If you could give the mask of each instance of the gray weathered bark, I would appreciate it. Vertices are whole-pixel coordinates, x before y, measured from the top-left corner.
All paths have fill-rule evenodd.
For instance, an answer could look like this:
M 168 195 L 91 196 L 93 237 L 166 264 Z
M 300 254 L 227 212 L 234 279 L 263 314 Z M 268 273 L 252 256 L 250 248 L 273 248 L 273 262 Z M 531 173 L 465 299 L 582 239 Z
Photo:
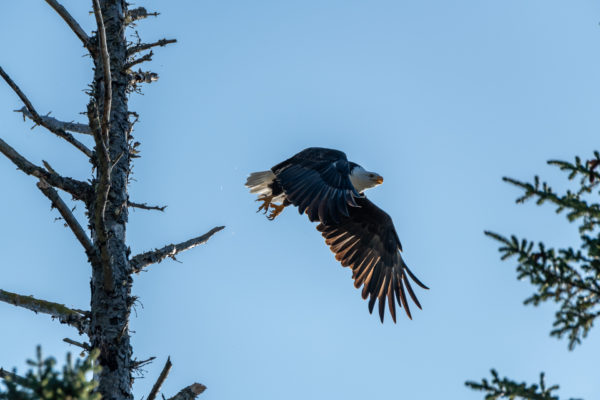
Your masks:
M 91 347 L 100 349 L 99 362 L 102 368 L 98 378 L 98 389 L 104 400 L 132 399 L 131 382 L 131 364 L 132 352 L 128 327 L 130 314 L 132 277 L 126 242 L 126 228 L 128 213 L 126 205 L 128 200 L 127 185 L 130 163 L 128 145 L 129 121 L 128 117 L 127 78 L 122 69 L 127 57 L 124 20 L 127 12 L 127 5 L 125 1 L 94 0 L 94 9 L 100 21 L 97 34 L 92 40 L 96 44 L 101 43 L 102 24 L 105 32 L 106 46 L 93 57 L 95 69 L 91 102 L 97 106 L 88 108 L 89 112 L 97 111 L 97 115 L 88 115 L 91 121 L 101 121 L 101 126 L 91 122 L 92 131 L 99 130 L 108 132 L 93 132 L 97 138 L 95 151 L 97 176 L 93 183 L 96 193 L 89 207 L 93 241 L 100 254 L 100 262 L 93 263 L 91 286 L 91 310 L 90 341 Z M 104 69 L 106 65 L 110 65 L 110 73 Z M 105 77 L 110 77 L 112 81 L 106 82 Z
M 0 300 L 38 312 L 50 314 L 61 322 L 74 326 L 82 334 L 88 334 L 89 343 L 63 339 L 68 343 L 90 350 L 94 348 L 100 350 L 98 361 L 102 368 L 97 376 L 99 392 L 103 400 L 132 399 L 132 372 L 140 363 L 132 359 L 129 326 L 130 311 L 134 300 L 131 294 L 132 274 L 147 266 L 204 243 L 224 227 L 216 227 L 203 235 L 175 245 L 171 245 L 130 258 L 126 237 L 129 207 L 163 211 L 164 207 L 131 202 L 128 195 L 128 181 L 132 158 L 136 157 L 134 146 L 130 142 L 130 134 L 133 128 L 128 107 L 128 94 L 137 91 L 137 84 L 154 82 L 159 77 L 154 72 L 132 72 L 131 67 L 150 60 L 153 52 L 131 59 L 138 53 L 176 42 L 172 38 L 150 43 L 137 43 L 128 48 L 125 33 L 127 24 L 157 13 L 149 13 L 141 7 L 128 12 L 125 0 L 91 0 L 97 27 L 94 35 L 88 35 L 79 24 L 57 0 L 46 0 L 76 34 L 90 54 L 94 65 L 94 72 L 87 115 L 88 123 L 64 122 L 38 114 L 33 105 L 7 73 L 0 66 L 0 75 L 26 106 L 19 110 L 23 115 L 74 146 L 89 158 L 94 167 L 96 175 L 90 184 L 60 175 L 44 160 L 42 168 L 26 159 L 0 138 L 0 151 L 22 171 L 37 178 L 39 188 L 57 209 L 84 249 L 92 268 L 90 311 L 72 310 L 58 303 L 49 302 L 0 290 Z M 77 220 L 54 188 L 59 188 L 85 204 L 90 236 Z M 195 382 L 178 393 L 173 399 L 192 399 L 206 388 Z M 95 143 L 94 150 L 89 149 L 68 132 L 93 135 Z M 172 365 L 169 360 L 150 397 L 155 398 Z

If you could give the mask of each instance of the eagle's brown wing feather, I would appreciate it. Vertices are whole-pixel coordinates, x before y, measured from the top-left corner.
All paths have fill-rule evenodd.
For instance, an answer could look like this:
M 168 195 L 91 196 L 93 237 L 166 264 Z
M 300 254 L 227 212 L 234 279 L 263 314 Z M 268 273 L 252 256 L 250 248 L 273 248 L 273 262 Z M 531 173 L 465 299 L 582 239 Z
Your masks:
M 326 243 L 336 255 L 336 259 L 344 266 L 352 268 L 355 287 L 363 286 L 362 295 L 364 299 L 369 298 L 369 312 L 373 311 L 376 301 L 379 300 L 379 313 L 382 323 L 384 318 L 386 299 L 393 320 L 396 321 L 396 303 L 405 310 L 408 317 L 412 319 L 405 289 L 417 307 L 421 308 L 408 277 L 415 283 L 425 289 L 429 289 L 416 278 L 405 263 L 400 253 L 401 245 L 392 221 L 388 214 L 375 205 L 365 197 L 355 199 L 358 207 L 348 207 L 348 216 L 344 216 L 338 223 L 320 223 L 317 228 L 325 239 Z

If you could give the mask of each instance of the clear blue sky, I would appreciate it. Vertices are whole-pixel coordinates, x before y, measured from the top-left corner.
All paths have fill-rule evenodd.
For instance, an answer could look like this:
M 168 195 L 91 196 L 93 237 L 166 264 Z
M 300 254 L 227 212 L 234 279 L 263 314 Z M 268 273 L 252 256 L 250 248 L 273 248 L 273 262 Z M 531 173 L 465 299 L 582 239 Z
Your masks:
M 161 79 L 131 98 L 130 107 L 142 117 L 133 135 L 141 142 L 142 158 L 135 160 L 131 198 L 135 201 L 169 205 L 165 213 L 131 211 L 127 240 L 134 253 L 181 241 L 221 224 L 228 226 L 205 246 L 179 256 L 181 263 L 165 262 L 136 277 L 133 293 L 140 298 L 132 319 L 134 353 L 140 360 L 155 355 L 157 360 L 135 384 L 136 399 L 147 394 L 168 354 L 175 364 L 163 391 L 169 396 L 195 380 L 209 386 L 202 399 L 481 399 L 483 395 L 466 390 L 463 381 L 487 376 L 491 366 L 509 376 L 534 382 L 543 369 L 549 382 L 561 384 L 561 395 L 592 399 L 600 396 L 597 368 L 600 340 L 598 329 L 572 353 L 565 342 L 549 337 L 554 306 L 524 307 L 521 302 L 532 290 L 528 283 L 516 281 L 513 262 L 499 262 L 496 244 L 482 234 L 484 229 L 545 240 L 550 245 L 578 244 L 577 229 L 547 207 L 513 204 L 519 192 L 501 181 L 503 175 L 529 180 L 536 172 L 562 188 L 563 176 L 544 164 L 547 159 L 589 155 L 597 147 L 600 122 L 600 3 L 592 1 L 521 0 L 333 1 L 212 1 L 137 2 L 162 15 L 139 23 L 136 29 L 145 41 L 176 37 L 179 43 L 156 51 L 151 66 Z M 274 223 L 255 213 L 257 205 L 243 186 L 247 173 L 268 168 L 309 145 L 343 149 L 350 159 L 385 176 L 385 183 L 368 195 L 393 217 L 410 267 L 432 290 L 418 292 L 424 311 L 414 311 L 414 319 L 381 325 L 353 286 L 349 269 L 342 269 L 307 218 L 288 208 Z M 0 174 L 3 192 L 0 202 L 0 288 L 87 309 L 90 271 L 78 243 L 28 177 L 0 157 Z M 66 120 L 81 120 L 87 99 L 83 91 L 91 80 L 90 61 L 75 36 L 44 1 L 3 2 L 0 8 L 0 64 L 18 82 L 40 112 Z M 34 162 L 48 161 L 59 172 L 85 180 L 91 176 L 90 165 L 70 146 L 11 112 L 23 105 L 3 82 L 0 86 L 0 136 Z M 24 359 L 33 355 L 37 343 L 61 361 L 66 351 L 78 352 L 61 341 L 64 336 L 78 339 L 71 329 L 22 309 L 0 303 L 1 335 L 0 367 L 24 366 Z M 62 1 L 89 33 L 93 27 L 89 1 Z

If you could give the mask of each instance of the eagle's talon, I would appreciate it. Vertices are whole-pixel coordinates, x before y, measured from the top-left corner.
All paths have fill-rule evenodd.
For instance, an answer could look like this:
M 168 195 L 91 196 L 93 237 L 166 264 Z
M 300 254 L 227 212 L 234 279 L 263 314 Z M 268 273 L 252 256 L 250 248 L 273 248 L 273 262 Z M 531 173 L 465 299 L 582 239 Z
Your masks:
M 280 215 L 283 210 L 286 206 L 282 204 L 281 205 L 271 204 L 270 205 L 270 206 L 273 210 L 271 212 L 267 217 L 269 220 L 273 220 L 279 215 Z
M 263 204 L 258 207 L 260 208 L 256 211 L 259 212 L 264 209 L 264 213 L 265 215 L 268 211 L 269 205 L 271 205 L 271 203 L 273 196 L 261 196 L 263 197 L 259 197 L 256 201 L 263 201 Z

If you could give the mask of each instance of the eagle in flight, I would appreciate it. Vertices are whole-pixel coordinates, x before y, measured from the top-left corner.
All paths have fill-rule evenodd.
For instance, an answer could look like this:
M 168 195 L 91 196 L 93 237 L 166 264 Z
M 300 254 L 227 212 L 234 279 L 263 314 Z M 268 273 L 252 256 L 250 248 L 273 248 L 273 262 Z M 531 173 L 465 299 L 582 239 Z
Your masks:
M 406 291 L 417 307 L 421 306 L 411 286 L 409 278 L 424 289 L 429 289 L 416 278 L 405 263 L 400 253 L 402 247 L 390 216 L 374 204 L 364 195 L 364 191 L 383 183 L 381 175 L 367 171 L 359 165 L 349 161 L 343 151 L 313 147 L 304 150 L 266 171 L 250 173 L 246 183 L 252 193 L 258 194 L 258 200 L 263 202 L 258 211 L 269 212 L 267 218 L 273 221 L 289 204 L 298 207 L 299 213 L 305 213 L 311 222 L 319 222 L 317 228 L 342 266 L 352 268 L 355 288 L 363 286 L 362 297 L 369 300 L 368 307 L 372 314 L 377 299 L 381 323 L 384 319 L 386 299 L 392 319 L 396 323 L 396 302 L 412 319 Z

